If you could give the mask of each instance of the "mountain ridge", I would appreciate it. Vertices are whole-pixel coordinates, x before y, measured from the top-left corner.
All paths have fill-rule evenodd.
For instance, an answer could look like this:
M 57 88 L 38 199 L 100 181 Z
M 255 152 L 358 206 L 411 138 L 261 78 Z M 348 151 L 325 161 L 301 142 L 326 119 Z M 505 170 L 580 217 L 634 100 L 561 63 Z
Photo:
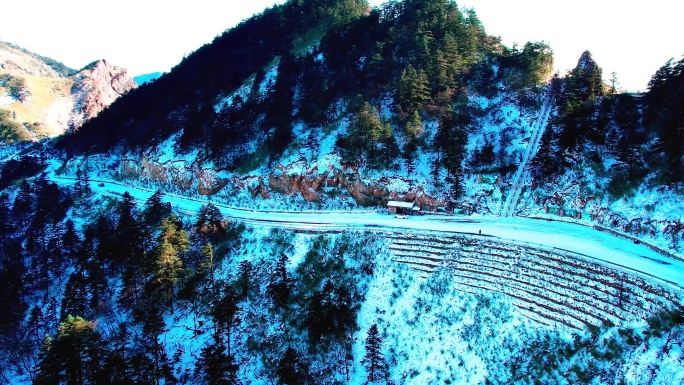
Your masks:
M 9 118 L 3 118 L 2 136 L 6 142 L 12 142 L 57 136 L 67 131 L 76 129 L 82 125 L 84 121 L 95 116 L 118 97 L 137 86 L 128 75 L 125 69 L 111 65 L 103 60 L 94 61 L 80 70 L 69 69 L 55 60 L 34 54 L 13 44 L 0 42 L 0 107 Z

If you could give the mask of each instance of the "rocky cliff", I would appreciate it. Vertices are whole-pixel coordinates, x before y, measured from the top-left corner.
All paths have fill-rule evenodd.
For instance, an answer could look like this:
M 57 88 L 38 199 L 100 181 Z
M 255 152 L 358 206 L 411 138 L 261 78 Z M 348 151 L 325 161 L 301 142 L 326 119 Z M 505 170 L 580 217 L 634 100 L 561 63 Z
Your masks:
M 73 128 L 78 128 L 86 120 L 95 116 L 107 106 L 132 89 L 137 88 L 137 84 L 128 74 L 126 69 L 111 65 L 103 59 L 94 62 L 84 68 L 73 76 L 74 80 L 74 85 L 72 88 L 72 94 L 76 101 L 73 112 L 71 124 Z
M 16 136 L 34 138 L 58 136 L 68 130 L 79 128 L 85 121 L 93 117 L 119 97 L 137 86 L 124 68 L 111 65 L 104 60 L 95 61 L 79 71 L 75 71 L 54 60 L 40 56 L 8 43 L 0 42 L 0 108 L 8 111 L 26 132 Z

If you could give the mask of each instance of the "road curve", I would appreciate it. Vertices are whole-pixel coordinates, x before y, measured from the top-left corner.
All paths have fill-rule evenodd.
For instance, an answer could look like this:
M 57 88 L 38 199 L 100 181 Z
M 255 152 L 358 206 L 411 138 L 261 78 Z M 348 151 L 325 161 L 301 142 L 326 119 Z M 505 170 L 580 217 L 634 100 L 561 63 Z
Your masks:
M 521 242 L 568 251 L 616 267 L 648 276 L 678 291 L 684 289 L 684 262 L 666 257 L 643 245 L 585 226 L 563 222 L 544 221 L 520 217 L 468 216 L 414 216 L 407 219 L 398 219 L 391 215 L 372 213 L 309 212 L 273 212 L 234 208 L 215 203 L 226 218 L 272 227 L 319 230 L 338 230 L 413 231 L 458 233 L 489 237 L 496 237 L 503 241 Z M 126 191 L 142 202 L 152 195 L 152 191 L 111 182 L 92 183 L 93 191 L 105 195 L 121 196 Z M 195 214 L 206 201 L 175 195 L 166 195 L 164 199 L 177 209 Z M 74 179 L 51 176 L 54 181 L 61 184 L 74 184 Z

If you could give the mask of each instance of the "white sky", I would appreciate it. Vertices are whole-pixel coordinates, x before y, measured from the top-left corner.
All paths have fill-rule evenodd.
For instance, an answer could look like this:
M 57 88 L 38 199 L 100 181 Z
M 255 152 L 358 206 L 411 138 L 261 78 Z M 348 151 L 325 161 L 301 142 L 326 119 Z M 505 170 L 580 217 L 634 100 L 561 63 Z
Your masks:
M 95 60 L 103 58 L 113 64 L 127 68 L 132 76 L 159 71 L 167 71 L 188 54 L 242 20 L 280 1 L 268 0 L 197 0 L 182 2 L 151 0 L 104 2 L 77 0 L 15 0 L 2 5 L 2 21 L 0 25 L 0 38 L 78 69 Z M 684 2 L 673 0 L 572 0 L 462 0 L 458 5 L 474 8 L 489 34 L 502 37 L 506 45 L 543 40 L 550 43 L 555 53 L 556 67 L 562 73 L 575 66 L 580 54 L 587 49 L 591 51 L 599 65 L 604 69 L 604 80 L 615 70 L 622 89 L 631 91 L 644 90 L 651 75 L 670 58 L 680 59 L 684 53 L 684 45 L 680 42 L 684 34 Z M 385 0 L 369 0 L 373 6 Z

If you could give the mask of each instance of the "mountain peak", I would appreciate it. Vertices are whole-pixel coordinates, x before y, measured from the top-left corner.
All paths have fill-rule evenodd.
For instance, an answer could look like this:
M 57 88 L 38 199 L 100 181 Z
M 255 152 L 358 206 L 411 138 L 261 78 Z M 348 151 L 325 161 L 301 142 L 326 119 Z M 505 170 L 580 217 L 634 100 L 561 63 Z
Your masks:
M 10 135 L 15 141 L 32 137 L 55 136 L 61 134 L 69 129 L 80 127 L 84 121 L 93 117 L 119 97 L 138 86 L 128 74 L 126 69 L 112 65 L 103 58 L 92 62 L 79 71 L 71 69 L 52 59 L 35 54 L 13 44 L 0 41 L 0 94 L 3 98 L 1 107 L 19 123 L 13 126 L 18 133 Z
M 91 63 L 78 72 L 74 77 L 79 82 L 75 84 L 73 91 L 76 96 L 76 107 L 74 116 L 73 127 L 79 127 L 85 121 L 95 116 L 107 106 L 119 97 L 125 94 L 132 89 L 137 88 L 137 84 L 129 75 L 127 69 L 109 64 L 105 59 L 100 59 Z

